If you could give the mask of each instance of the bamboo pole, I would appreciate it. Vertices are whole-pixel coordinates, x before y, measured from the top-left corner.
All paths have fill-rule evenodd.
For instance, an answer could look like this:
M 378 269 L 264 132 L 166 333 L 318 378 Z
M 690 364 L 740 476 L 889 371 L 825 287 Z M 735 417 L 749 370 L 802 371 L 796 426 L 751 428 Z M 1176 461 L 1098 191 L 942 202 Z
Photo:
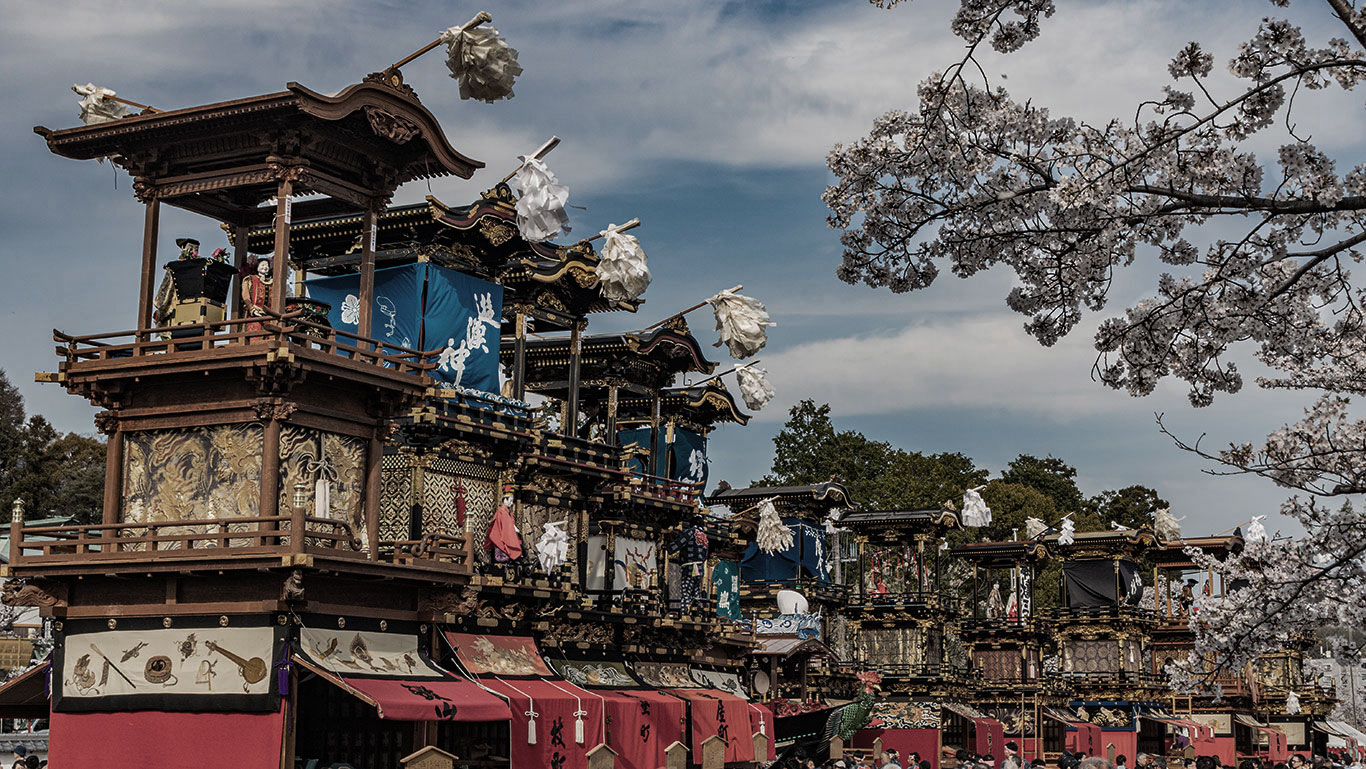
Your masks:
M 648 331 L 665 324 L 677 318 L 681 317 L 706 305 L 707 301 L 704 300 L 682 311 L 668 317 L 645 328 L 644 330 Z M 720 293 L 734 293 L 744 288 L 742 283 L 737 285 Z
M 702 381 L 704 382 L 709 382 L 715 380 L 744 368 L 756 365 L 761 360 L 757 359 L 752 361 L 734 366 L 732 368 L 718 374 L 713 375 Z
M 542 145 L 536 152 L 531 155 L 528 159 L 541 159 L 557 146 L 561 141 L 558 136 L 552 136 L 549 140 Z M 500 183 L 506 183 L 511 179 L 527 164 L 524 160 L 523 162 L 518 164 L 516 168 L 501 179 Z
M 405 57 L 389 67 L 385 71 L 397 70 L 403 66 L 440 45 L 444 39 L 444 35 Z M 467 23 L 459 27 L 459 32 L 492 21 L 491 15 L 485 11 L 481 11 Z
M 114 95 L 107 95 L 103 98 L 130 106 L 136 107 L 154 113 L 160 113 L 165 111 L 154 107 Z
M 641 225 L 641 220 L 638 218 L 633 218 L 622 225 L 610 228 L 614 232 L 624 232 L 628 230 L 633 229 Z M 602 237 L 602 233 L 598 234 L 580 241 L 580 243 L 588 243 Z

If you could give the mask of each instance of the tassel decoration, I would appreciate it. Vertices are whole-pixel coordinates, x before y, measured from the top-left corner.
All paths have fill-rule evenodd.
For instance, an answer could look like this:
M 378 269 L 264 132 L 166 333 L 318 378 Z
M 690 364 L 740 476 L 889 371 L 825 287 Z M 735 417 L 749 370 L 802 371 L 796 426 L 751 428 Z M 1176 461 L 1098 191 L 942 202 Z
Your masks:
M 736 373 L 739 387 L 742 397 L 747 407 L 754 411 L 761 410 L 775 395 L 775 391 L 768 383 L 766 377 L 767 371 L 753 366 L 747 366 L 737 369 Z
M 596 270 L 602 296 L 606 299 L 617 302 L 634 300 L 644 293 L 651 281 L 651 274 L 647 264 L 647 258 L 636 237 L 623 233 L 617 225 L 612 224 L 600 233 L 604 240 L 599 256 L 600 260 Z
M 727 289 L 705 300 L 713 309 L 720 338 L 713 346 L 726 345 L 732 357 L 738 360 L 753 356 L 767 344 L 767 327 L 774 326 L 764 305 L 754 299 Z

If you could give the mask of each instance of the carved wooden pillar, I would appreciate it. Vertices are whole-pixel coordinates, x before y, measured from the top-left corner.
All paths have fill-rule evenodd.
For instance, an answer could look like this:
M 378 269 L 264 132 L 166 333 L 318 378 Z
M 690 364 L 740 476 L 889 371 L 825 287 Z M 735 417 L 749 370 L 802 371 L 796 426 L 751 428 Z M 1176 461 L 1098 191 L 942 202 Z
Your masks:
M 157 252 L 157 242 L 159 235 L 159 201 L 153 190 L 146 202 L 138 314 L 136 328 L 139 332 L 136 337 L 138 341 L 146 340 L 146 335 L 141 331 L 151 327 L 151 318 L 153 301 Z
M 605 443 L 610 446 L 618 446 L 617 429 L 618 403 L 619 397 L 619 386 L 614 382 L 608 385 L 605 426 Z
M 102 524 L 109 525 L 119 523 L 122 503 L 123 469 L 124 454 L 123 447 L 123 436 L 116 417 L 112 412 L 106 411 L 96 415 L 95 422 L 98 429 L 107 436 L 105 480 L 102 515 Z M 112 531 L 105 531 L 106 536 L 112 535 Z
M 361 266 L 359 288 L 360 309 L 357 334 L 363 337 L 371 337 L 375 263 L 375 252 L 377 233 L 378 203 L 372 203 L 365 212 L 363 222 Z
M 241 286 L 242 282 L 242 275 L 245 269 L 248 255 L 248 240 L 249 228 L 245 225 L 238 224 L 233 226 L 234 265 L 237 271 L 232 280 L 232 286 L 229 296 L 228 307 L 229 317 L 233 319 L 242 317 L 242 310 L 243 306 Z
M 378 556 L 379 523 L 380 515 L 381 467 L 383 448 L 383 441 L 380 436 L 380 431 L 386 429 L 381 425 L 370 440 L 366 468 L 364 500 L 365 518 L 370 560 L 376 560 Z
M 650 461 L 650 466 L 647 470 L 647 474 L 657 476 L 661 475 L 659 470 L 660 460 L 660 454 L 663 448 L 660 432 L 661 422 L 662 394 L 656 391 L 653 397 L 651 423 L 652 428 L 650 442 L 651 446 Z
M 274 247 L 272 271 L 271 310 L 278 314 L 284 313 L 290 233 L 290 222 L 292 214 L 292 192 L 294 169 L 285 169 L 280 175 L 277 190 L 277 200 L 274 227 Z
M 258 417 L 263 423 L 262 461 L 260 479 L 259 518 L 269 518 L 278 515 L 279 509 L 280 481 L 280 443 L 282 428 L 281 422 L 287 415 L 287 407 L 267 399 L 263 399 L 254 404 Z M 263 521 L 256 526 L 259 533 L 281 528 L 278 522 L 267 523 Z M 260 545 L 273 544 L 276 540 L 265 538 L 264 535 L 256 544 Z
M 579 411 L 581 359 L 581 337 L 583 324 L 579 319 L 575 319 L 570 331 L 569 368 L 568 376 L 569 380 L 567 401 L 566 418 L 562 426 L 564 435 L 568 437 L 576 436 Z
M 527 315 L 520 307 L 515 310 L 514 339 L 514 357 L 512 375 L 512 392 L 514 399 L 525 400 L 526 335 L 527 331 Z

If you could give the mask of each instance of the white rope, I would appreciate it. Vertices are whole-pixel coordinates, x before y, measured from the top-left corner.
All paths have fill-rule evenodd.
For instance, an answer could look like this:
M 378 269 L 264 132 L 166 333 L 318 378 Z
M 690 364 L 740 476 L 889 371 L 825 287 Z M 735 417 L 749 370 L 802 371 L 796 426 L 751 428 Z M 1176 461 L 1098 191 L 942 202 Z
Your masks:
M 542 680 L 576 699 L 576 726 L 575 739 L 578 744 L 585 744 L 586 739 L 582 716 L 587 715 L 587 711 L 583 710 L 581 698 L 559 686 L 555 681 L 548 679 Z M 576 685 L 566 680 L 565 683 L 591 696 L 597 697 L 600 701 L 601 713 L 600 721 L 602 728 L 602 742 L 606 744 L 606 733 L 605 729 L 606 719 L 606 713 L 605 698 Z

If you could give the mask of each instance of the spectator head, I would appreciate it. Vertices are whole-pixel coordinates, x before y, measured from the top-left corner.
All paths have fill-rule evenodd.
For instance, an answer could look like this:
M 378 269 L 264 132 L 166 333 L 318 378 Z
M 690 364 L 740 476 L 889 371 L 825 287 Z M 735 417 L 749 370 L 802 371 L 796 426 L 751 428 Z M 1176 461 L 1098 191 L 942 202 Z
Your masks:
M 1082 760 L 1079 765 L 1080 769 L 1115 769 L 1109 761 L 1102 757 L 1094 756 Z

